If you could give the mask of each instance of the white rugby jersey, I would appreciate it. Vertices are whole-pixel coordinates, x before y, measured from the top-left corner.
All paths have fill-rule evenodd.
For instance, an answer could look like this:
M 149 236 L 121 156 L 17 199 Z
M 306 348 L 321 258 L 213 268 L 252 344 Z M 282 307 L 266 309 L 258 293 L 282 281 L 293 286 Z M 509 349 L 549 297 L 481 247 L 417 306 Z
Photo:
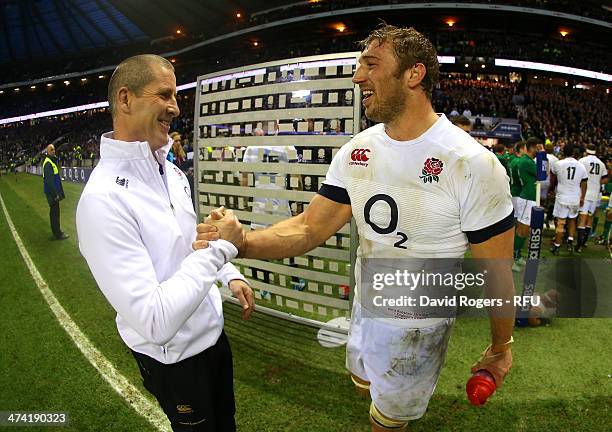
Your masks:
M 589 155 L 580 159 L 579 162 L 583 164 L 587 172 L 588 180 L 587 187 L 587 191 L 585 196 L 585 200 L 596 201 L 601 197 L 601 179 L 607 177 L 607 171 L 606 166 L 596 155 Z
M 461 258 L 468 248 L 468 234 L 471 242 L 479 243 L 513 226 L 513 210 L 508 178 L 505 170 L 495 155 L 477 142 L 467 133 L 455 126 L 443 114 L 435 124 L 419 137 L 410 141 L 395 141 L 387 135 L 381 123 L 358 134 L 338 151 L 332 162 L 320 194 L 338 202 L 344 202 L 341 194 L 348 195 L 357 227 L 360 241 L 355 269 L 356 283 L 360 286 L 361 258 Z M 432 319 L 424 319 L 419 327 L 429 325 Z M 359 295 L 356 288 L 356 300 Z
M 546 153 L 546 155 L 548 163 L 547 163 L 546 167 L 547 177 L 546 182 L 550 181 L 550 175 L 553 167 L 555 163 L 559 160 L 555 155 Z
M 580 205 L 581 189 L 580 185 L 582 180 L 587 180 L 588 178 L 586 170 L 580 162 L 571 157 L 560 160 L 553 166 L 551 170 L 557 177 L 557 190 L 555 199 L 560 204 L 571 206 L 576 206 Z

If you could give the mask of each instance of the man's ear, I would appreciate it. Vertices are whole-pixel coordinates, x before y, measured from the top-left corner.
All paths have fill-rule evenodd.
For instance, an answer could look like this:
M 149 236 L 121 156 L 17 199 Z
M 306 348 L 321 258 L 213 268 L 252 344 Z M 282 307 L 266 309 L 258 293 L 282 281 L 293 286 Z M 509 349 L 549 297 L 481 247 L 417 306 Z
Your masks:
M 414 66 L 405 71 L 404 76 L 407 86 L 412 90 L 419 86 L 424 78 L 426 74 L 426 68 L 424 64 L 420 63 L 416 63 Z
M 116 109 L 121 112 L 125 114 L 129 114 L 131 105 L 131 101 L 132 95 L 128 88 L 124 86 L 120 88 L 117 95 L 116 104 Z

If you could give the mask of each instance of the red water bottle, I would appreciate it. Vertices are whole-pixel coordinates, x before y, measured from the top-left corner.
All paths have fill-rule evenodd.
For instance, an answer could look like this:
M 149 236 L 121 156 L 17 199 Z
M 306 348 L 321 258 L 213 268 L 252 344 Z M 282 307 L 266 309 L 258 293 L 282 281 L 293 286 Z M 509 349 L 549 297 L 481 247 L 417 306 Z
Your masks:
M 484 405 L 489 397 L 496 391 L 496 385 L 494 377 L 486 370 L 482 369 L 473 374 L 466 384 L 466 390 L 467 396 L 471 404 L 477 406 Z

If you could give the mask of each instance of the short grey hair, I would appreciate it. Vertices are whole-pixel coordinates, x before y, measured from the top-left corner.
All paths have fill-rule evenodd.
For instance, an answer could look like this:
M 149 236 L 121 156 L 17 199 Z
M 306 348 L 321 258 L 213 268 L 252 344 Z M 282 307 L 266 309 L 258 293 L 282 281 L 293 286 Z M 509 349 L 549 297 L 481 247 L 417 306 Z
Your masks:
M 115 115 L 115 104 L 118 92 L 122 87 L 126 87 L 140 97 L 143 88 L 153 80 L 153 70 L 152 66 L 157 65 L 170 70 L 174 72 L 174 66 L 166 59 L 160 56 L 152 54 L 135 55 L 127 59 L 120 63 L 114 71 L 111 77 L 108 88 L 108 95 L 109 109 L 114 119 Z

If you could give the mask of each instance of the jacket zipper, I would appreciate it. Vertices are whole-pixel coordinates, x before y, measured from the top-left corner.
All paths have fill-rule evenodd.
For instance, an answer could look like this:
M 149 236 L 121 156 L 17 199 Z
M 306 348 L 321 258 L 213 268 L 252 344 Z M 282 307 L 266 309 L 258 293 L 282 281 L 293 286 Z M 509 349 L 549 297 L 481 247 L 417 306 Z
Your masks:
M 163 176 L 164 172 L 163 165 L 158 162 L 156 158 L 155 160 L 158 165 L 159 176 L 160 174 L 159 180 L 161 184 L 162 189 L 164 192 L 166 196 L 171 210 L 174 216 L 175 215 L 176 216 L 175 210 L 172 202 L 170 196 L 168 188 L 164 183 L 162 176 Z

